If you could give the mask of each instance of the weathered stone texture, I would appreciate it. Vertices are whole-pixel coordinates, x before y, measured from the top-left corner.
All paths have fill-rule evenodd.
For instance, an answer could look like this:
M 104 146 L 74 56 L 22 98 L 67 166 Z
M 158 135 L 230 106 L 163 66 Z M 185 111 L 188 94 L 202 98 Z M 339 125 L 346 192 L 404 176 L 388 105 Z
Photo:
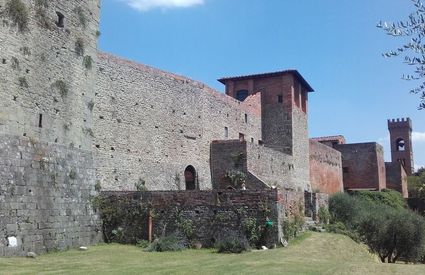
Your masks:
M 385 163 L 386 173 L 386 188 L 398 191 L 402 194 L 404 198 L 408 198 L 409 196 L 408 192 L 407 179 L 407 174 L 401 163 L 397 162 L 387 162 Z
M 97 193 L 94 189 L 95 170 L 91 153 L 86 151 L 68 148 L 62 145 L 42 143 L 29 139 L 2 135 L 0 139 L 0 256 L 23 255 L 30 251 L 37 253 L 93 244 L 101 240 L 101 228 L 98 217 L 92 210 L 90 198 Z M 7 237 L 17 237 L 18 246 L 14 248 L 7 243 Z
M 310 182 L 313 190 L 316 191 L 320 190 L 320 192 L 331 194 L 339 192 L 343 192 L 342 158 L 340 152 L 330 147 L 320 143 L 316 141 L 310 140 Z
M 115 192 L 102 192 L 102 196 L 107 200 L 116 201 L 120 198 L 127 198 L 149 209 L 153 214 L 153 234 L 158 237 L 173 233 L 177 228 L 176 223 L 177 215 L 182 219 L 189 220 L 193 223 L 194 235 L 192 241 L 198 241 L 207 247 L 213 245 L 214 241 L 219 240 L 225 236 L 236 232 L 239 235 L 245 235 L 243 221 L 249 218 L 254 218 L 258 225 L 264 225 L 267 216 L 273 222 L 271 243 L 277 243 L 282 235 L 282 221 L 286 218 L 304 210 L 304 192 L 299 192 L 286 190 L 281 191 L 275 190 L 243 190 L 183 191 Z M 136 224 L 115 224 L 125 230 L 125 236 L 136 236 L 140 239 L 147 239 L 148 218 L 144 220 L 138 220 Z M 327 199 L 326 193 L 316 200 L 321 203 Z M 138 232 L 132 232 L 133 228 L 138 228 Z M 128 221 L 124 216 L 123 221 Z M 317 205 L 313 207 L 318 209 Z
M 386 185 L 385 178 L 385 164 L 383 154 L 383 149 L 381 145 L 371 142 L 373 143 L 343 144 L 334 146 L 335 149 L 341 152 L 342 156 L 343 176 L 344 186 L 344 190 L 361 189 L 380 190 L 385 189 Z
M 180 181 L 180 189 L 184 189 L 184 170 L 189 164 L 196 168 L 200 189 L 211 189 L 211 179 L 209 163 L 210 142 L 214 140 L 229 139 L 238 139 L 241 132 L 247 141 L 257 143 L 261 139 L 260 118 L 258 112 L 251 106 L 256 102 L 241 102 L 215 91 L 198 82 L 149 67 L 124 60 L 105 54 L 100 54 L 96 102 L 94 111 L 95 119 L 95 149 L 98 166 L 97 174 L 102 183 L 104 190 L 134 190 L 134 184 L 140 179 L 144 179 L 149 190 L 177 190 Z M 225 126 L 228 130 L 228 137 L 225 136 Z
M 6 9 L 9 1 L 0 0 L 0 13 L 2 24 L 0 31 L 0 171 L 0 255 L 23 255 L 28 251 L 42 252 L 98 242 L 99 238 L 97 231 L 98 217 L 92 213 L 89 198 L 94 192 L 95 178 L 91 144 L 93 129 L 92 112 L 94 93 L 97 52 L 97 35 L 99 15 L 99 0 L 45 1 L 48 6 L 40 5 L 40 1 L 22 0 L 28 11 L 28 25 L 20 30 L 12 20 Z M 7 236 L 16 236 L 18 240 L 18 248 L 7 247 Z M 61 13 L 65 18 L 63 27 L 56 24 L 58 20 L 57 12 Z

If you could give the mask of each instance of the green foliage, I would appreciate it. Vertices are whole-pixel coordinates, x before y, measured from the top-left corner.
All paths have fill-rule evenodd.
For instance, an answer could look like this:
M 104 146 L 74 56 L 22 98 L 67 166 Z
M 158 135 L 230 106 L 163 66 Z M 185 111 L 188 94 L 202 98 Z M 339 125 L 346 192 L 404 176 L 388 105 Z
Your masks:
M 409 210 L 402 207 L 392 195 L 377 196 L 374 194 L 364 193 L 360 195 L 349 196 L 348 194 L 338 194 L 331 197 L 330 202 L 330 209 L 332 220 L 335 224 L 327 227 L 328 231 L 346 234 L 355 239 L 359 239 L 366 243 L 372 251 L 378 254 L 383 262 L 387 261 L 392 263 L 400 259 L 414 262 L 419 260 L 425 256 L 425 221 L 423 218 Z
M 250 247 L 247 240 L 244 238 L 239 237 L 234 234 L 230 234 L 224 237 L 216 243 L 215 248 L 216 248 L 218 253 L 234 253 L 239 254 L 243 252 L 250 251 Z
M 128 244 L 136 244 L 137 241 L 143 239 L 143 232 L 145 232 L 147 224 L 146 222 L 149 211 L 152 211 L 150 204 L 142 204 L 134 200 L 130 197 L 121 197 L 117 196 L 105 197 L 100 195 L 91 198 L 91 203 L 94 209 L 96 209 L 99 213 L 103 223 L 103 231 L 105 242 L 109 243 L 114 242 L 118 242 Z
M 418 170 L 418 172 L 408 178 L 408 185 L 409 197 L 425 199 L 425 169 L 423 168 Z
M 244 183 L 246 179 L 246 175 L 244 172 L 236 170 L 230 170 L 226 172 L 225 177 L 229 180 L 233 187 L 238 188 L 240 188 L 242 184 L 243 183 Z
M 137 247 L 144 248 L 148 248 L 150 244 L 149 241 L 141 239 L 139 240 L 137 240 L 136 245 Z
M 25 77 L 19 77 L 19 86 L 24 88 L 28 88 L 29 86 L 27 81 Z
M 418 109 L 425 109 L 425 83 L 420 79 L 424 79 L 425 73 L 425 67 L 422 65 L 425 64 L 425 45 L 424 41 L 425 35 L 425 8 L 421 1 L 422 0 L 410 0 L 416 10 L 410 14 L 406 20 L 395 22 L 380 22 L 376 27 L 381 28 L 389 35 L 396 37 L 405 37 L 406 39 L 403 45 L 396 49 L 383 54 L 384 57 L 404 56 L 404 63 L 414 67 L 413 74 L 403 75 L 403 79 L 410 81 L 420 80 L 422 82 L 415 88 L 410 91 L 411 93 L 420 95 L 420 103 Z
M 259 230 L 259 225 L 257 224 L 257 220 L 254 218 L 247 218 L 242 222 L 242 226 L 244 230 L 246 236 L 250 246 L 253 247 L 257 246 L 258 240 L 259 242 L 261 232 Z
M 52 87 L 58 90 L 61 96 L 61 97 L 65 97 L 68 94 L 69 90 L 68 86 L 65 82 L 61 80 L 58 80 L 52 84 Z
M 186 249 L 186 245 L 181 241 L 179 237 L 174 234 L 171 235 L 155 239 L 149 246 L 146 250 L 146 251 L 151 252 L 157 252 L 176 251 L 181 251 L 185 249 Z
M 100 37 L 101 35 L 101 33 L 98 29 L 96 32 L 96 37 Z
M 85 30 L 87 22 L 87 18 L 82 8 L 80 7 L 78 7 L 74 9 L 74 12 L 77 14 L 79 21 L 80 24 Z
M 401 193 L 397 191 L 386 189 L 385 189 L 380 192 L 378 191 L 355 191 L 353 194 L 354 196 L 366 201 L 377 204 L 381 204 L 389 206 L 398 209 L 402 209 L 406 208 L 406 203 L 404 199 L 403 198 Z
M 323 224 L 328 224 L 330 220 L 330 214 L 328 208 L 323 206 L 320 206 L 318 212 L 318 214 L 319 222 Z
M 282 223 L 282 232 L 285 239 L 289 241 L 290 240 L 297 237 L 299 232 L 302 230 L 304 223 L 304 216 L 303 209 L 301 205 L 298 205 L 297 209 L 298 211 L 294 213 L 292 217 L 287 217 Z
M 20 31 L 25 31 L 28 27 L 29 17 L 29 13 L 27 8 L 25 4 L 20 0 L 10 0 L 6 5 L 6 10 L 9 17 L 18 27 Z
M 100 192 L 102 187 L 101 188 L 101 184 L 100 180 L 97 180 L 95 186 L 94 185 L 95 191 Z
M 146 183 L 143 179 L 139 178 L 138 182 L 137 182 L 134 184 L 136 191 L 143 192 L 148 191 L 148 188 L 146 187 Z
M 85 44 L 83 39 L 81 38 L 77 38 L 77 39 L 75 43 L 75 53 L 79 56 L 83 56 L 84 54 L 85 48 Z
M 177 208 L 176 207 L 175 214 L 175 224 L 178 230 L 189 240 L 191 240 L 193 236 L 194 232 L 194 228 L 193 221 L 189 219 L 185 219 L 182 215 L 182 211 Z
M 84 55 L 83 61 L 84 67 L 89 70 L 93 69 L 92 68 L 92 65 L 93 61 L 92 57 L 88 55 L 86 55 L 85 57 Z

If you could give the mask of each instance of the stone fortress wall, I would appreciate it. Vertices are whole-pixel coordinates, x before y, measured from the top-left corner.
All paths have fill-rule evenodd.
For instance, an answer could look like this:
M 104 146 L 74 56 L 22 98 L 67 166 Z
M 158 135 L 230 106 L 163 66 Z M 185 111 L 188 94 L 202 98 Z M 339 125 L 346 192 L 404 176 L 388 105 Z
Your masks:
M 211 189 L 210 156 L 210 144 L 212 140 L 231 139 L 239 139 L 239 133 L 244 134 L 247 141 L 257 144 L 261 138 L 261 116 L 257 108 L 259 99 L 255 97 L 241 102 L 213 90 L 201 83 L 106 54 L 99 53 L 99 62 L 98 83 L 96 90 L 94 116 L 95 121 L 94 132 L 95 153 L 98 165 L 97 175 L 104 190 L 134 190 L 134 184 L 140 179 L 145 180 L 148 190 L 171 190 L 184 189 L 184 171 L 187 166 L 191 165 L 196 169 L 200 189 Z
M 99 17 L 99 1 L 86 0 L 60 1 L 36 1 L 30 0 L 20 1 L 24 9 L 11 9 L 10 1 L 0 0 L 0 14 L 2 21 L 0 32 L 0 208 L 0 255 L 23 255 L 29 251 L 41 252 L 99 242 L 100 238 L 100 226 L 98 218 L 92 211 L 88 198 L 95 193 L 95 169 L 91 146 L 93 122 L 92 113 L 97 66 L 97 36 Z

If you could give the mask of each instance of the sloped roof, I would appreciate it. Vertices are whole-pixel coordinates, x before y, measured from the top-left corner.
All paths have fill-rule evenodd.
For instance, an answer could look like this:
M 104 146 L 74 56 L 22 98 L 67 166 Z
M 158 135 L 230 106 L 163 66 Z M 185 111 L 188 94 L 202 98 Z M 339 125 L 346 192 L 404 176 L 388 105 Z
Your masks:
M 242 80 L 256 78 L 264 78 L 278 76 L 286 74 L 292 74 L 307 88 L 308 92 L 314 92 L 314 90 L 298 71 L 293 69 L 288 69 L 290 70 L 285 70 L 273 72 L 264 73 L 256 74 L 246 75 L 231 77 L 224 77 L 217 80 L 223 84 L 224 84 L 229 80 Z

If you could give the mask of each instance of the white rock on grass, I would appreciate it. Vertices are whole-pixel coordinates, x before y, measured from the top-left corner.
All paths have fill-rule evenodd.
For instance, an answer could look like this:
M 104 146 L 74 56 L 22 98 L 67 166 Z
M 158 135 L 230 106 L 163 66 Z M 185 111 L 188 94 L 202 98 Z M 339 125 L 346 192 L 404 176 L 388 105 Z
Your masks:
M 37 256 L 37 254 L 33 252 L 28 252 L 27 255 L 28 258 L 36 258 Z
M 86 251 L 89 249 L 86 247 L 82 246 L 78 248 L 80 249 L 78 250 L 82 251 Z

